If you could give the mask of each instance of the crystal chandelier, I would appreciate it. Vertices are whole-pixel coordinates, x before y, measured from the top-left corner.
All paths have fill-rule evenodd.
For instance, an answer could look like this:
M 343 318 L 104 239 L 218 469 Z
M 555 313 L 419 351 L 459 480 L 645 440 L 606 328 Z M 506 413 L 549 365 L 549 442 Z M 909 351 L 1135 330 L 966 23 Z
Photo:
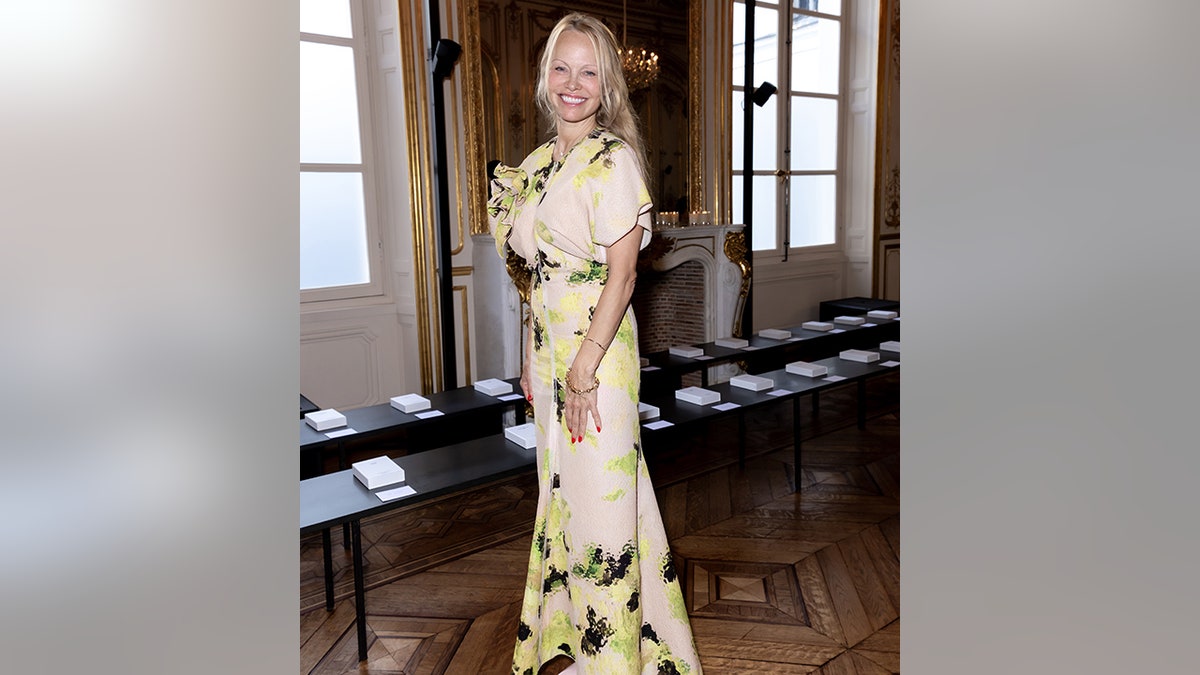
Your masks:
M 623 47 L 618 50 L 621 59 L 623 72 L 628 88 L 632 92 L 648 87 L 657 77 L 659 73 L 658 54 L 640 47 L 630 47 L 627 38 L 627 25 L 626 4 L 623 0 L 623 34 L 622 39 Z
M 657 77 L 659 73 L 658 55 L 652 51 L 648 51 L 644 48 L 633 48 L 627 47 L 619 50 L 624 74 L 630 92 L 639 90 L 649 86 Z

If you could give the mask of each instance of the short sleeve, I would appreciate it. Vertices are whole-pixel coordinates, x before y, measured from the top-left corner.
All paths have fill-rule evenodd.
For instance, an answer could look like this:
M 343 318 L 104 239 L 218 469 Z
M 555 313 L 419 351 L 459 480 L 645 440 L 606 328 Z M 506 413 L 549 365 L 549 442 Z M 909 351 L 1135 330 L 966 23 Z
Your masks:
M 487 208 L 490 225 L 497 249 L 502 258 L 506 256 L 509 237 L 511 233 L 515 214 L 523 199 L 527 183 L 527 175 L 523 169 L 509 167 L 501 164 L 497 166 L 490 187 L 490 195 Z
M 611 246 L 627 234 L 634 227 L 643 227 L 640 248 L 645 248 L 650 241 L 652 226 L 651 208 L 652 204 L 648 190 L 636 163 L 633 151 L 622 143 L 617 143 L 609 152 L 600 154 L 585 173 L 594 175 L 593 180 L 591 238 L 597 244 L 604 247 Z

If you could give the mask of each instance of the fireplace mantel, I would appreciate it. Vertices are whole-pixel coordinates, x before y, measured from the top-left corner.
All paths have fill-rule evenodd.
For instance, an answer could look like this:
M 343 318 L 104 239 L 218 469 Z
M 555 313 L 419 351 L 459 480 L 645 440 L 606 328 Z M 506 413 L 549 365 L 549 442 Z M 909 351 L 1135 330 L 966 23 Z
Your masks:
M 747 249 L 742 225 L 733 225 L 702 225 L 655 229 L 654 236 L 643 257 L 655 272 L 666 272 L 688 261 L 697 261 L 705 268 L 705 279 L 703 288 L 705 341 L 738 334 L 749 285 L 749 272 Z

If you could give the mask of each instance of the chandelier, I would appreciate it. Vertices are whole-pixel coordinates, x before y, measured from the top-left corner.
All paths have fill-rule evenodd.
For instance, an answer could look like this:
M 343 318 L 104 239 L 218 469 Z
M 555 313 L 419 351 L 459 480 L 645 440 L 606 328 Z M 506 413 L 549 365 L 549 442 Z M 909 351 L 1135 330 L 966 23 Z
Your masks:
M 640 47 L 630 47 L 627 38 L 627 25 L 626 4 L 623 0 L 623 32 L 622 41 L 623 45 L 618 51 L 621 59 L 623 72 L 628 88 L 632 92 L 648 87 L 657 77 L 659 73 L 658 55 L 654 52 Z
M 627 47 L 619 50 L 624 74 L 629 90 L 636 91 L 648 87 L 657 77 L 659 73 L 658 55 L 652 51 L 648 51 L 644 48 L 633 48 Z

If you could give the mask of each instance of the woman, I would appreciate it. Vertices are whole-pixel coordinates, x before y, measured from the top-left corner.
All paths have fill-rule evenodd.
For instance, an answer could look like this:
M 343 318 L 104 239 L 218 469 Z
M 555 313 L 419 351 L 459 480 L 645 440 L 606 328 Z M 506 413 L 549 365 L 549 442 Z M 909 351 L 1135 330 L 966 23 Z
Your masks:
M 517 169 L 497 166 L 488 211 L 501 257 L 510 246 L 532 268 L 531 310 L 520 386 L 534 406 L 540 493 L 530 563 L 512 671 L 516 675 L 536 675 L 549 662 L 569 663 L 563 673 L 624 674 L 701 673 L 686 610 L 640 445 L 637 405 L 640 379 L 636 326 L 630 305 L 638 253 L 650 240 L 651 204 L 644 177 L 643 152 L 612 34 L 599 20 L 578 13 L 565 16 L 552 31 L 541 59 L 535 98 L 557 135 L 531 153 Z

